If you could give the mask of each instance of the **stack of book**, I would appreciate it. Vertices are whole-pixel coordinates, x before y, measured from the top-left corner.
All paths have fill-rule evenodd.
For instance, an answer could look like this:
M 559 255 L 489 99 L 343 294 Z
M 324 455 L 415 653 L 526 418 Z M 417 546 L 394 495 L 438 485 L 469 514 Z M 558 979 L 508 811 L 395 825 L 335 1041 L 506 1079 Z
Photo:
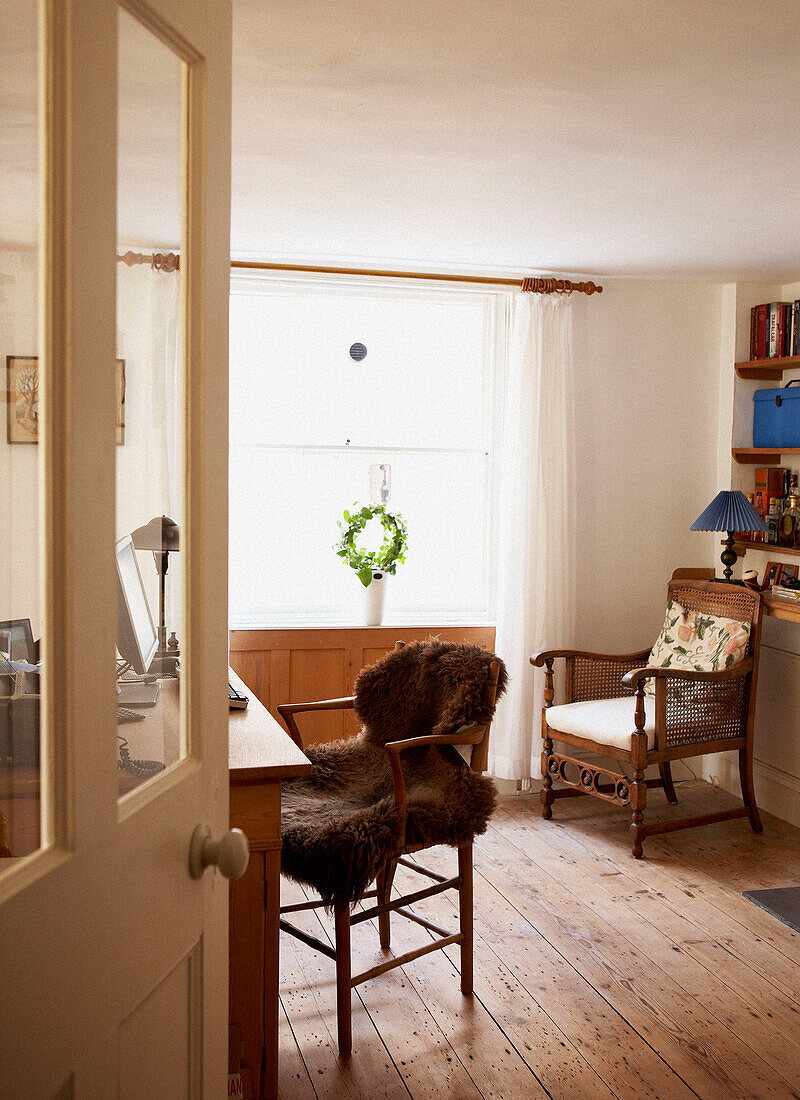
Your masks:
M 771 592 L 772 596 L 788 600 L 794 603 L 800 603 L 800 589 L 792 588 L 787 588 L 780 584 L 772 585 Z
M 751 308 L 750 348 L 750 360 L 800 355 L 800 299 L 793 302 L 782 302 L 764 303 Z

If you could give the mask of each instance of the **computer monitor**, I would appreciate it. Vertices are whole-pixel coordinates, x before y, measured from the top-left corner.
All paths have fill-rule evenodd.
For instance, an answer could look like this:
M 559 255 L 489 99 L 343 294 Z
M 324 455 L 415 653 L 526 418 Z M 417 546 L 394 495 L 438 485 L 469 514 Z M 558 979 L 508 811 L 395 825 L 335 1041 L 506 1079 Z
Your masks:
M 122 658 L 131 665 L 136 673 L 146 674 L 158 647 L 158 637 L 140 572 L 131 536 L 126 536 L 116 543 L 116 560 L 118 583 L 118 634 L 117 647 Z

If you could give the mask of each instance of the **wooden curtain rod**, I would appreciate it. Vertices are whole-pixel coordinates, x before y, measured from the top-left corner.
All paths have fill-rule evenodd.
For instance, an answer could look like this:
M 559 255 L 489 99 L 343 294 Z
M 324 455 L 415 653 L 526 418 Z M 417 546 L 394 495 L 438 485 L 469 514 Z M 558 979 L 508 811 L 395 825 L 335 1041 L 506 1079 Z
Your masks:
M 603 292 L 603 287 L 591 281 L 579 282 L 552 277 L 526 277 L 519 279 L 437 273 L 429 273 L 305 265 L 296 265 L 264 262 L 232 260 L 231 269 L 262 270 L 318 274 L 332 274 L 417 279 L 447 282 L 512 286 L 520 288 L 523 292 L 547 294 L 571 294 L 575 292 L 590 295 Z M 141 254 L 129 251 L 117 259 L 129 266 L 148 264 L 153 268 L 167 272 L 178 270 L 180 265 L 180 257 L 174 253 Z
M 117 261 L 125 264 L 129 267 L 140 265 L 147 265 L 156 270 L 160 270 L 169 273 L 179 270 L 180 262 L 180 256 L 172 252 L 145 254 L 129 251 L 117 257 Z
M 342 267 L 329 267 L 232 260 L 231 269 L 248 269 L 323 274 L 335 274 L 397 278 L 420 279 L 447 282 L 513 286 L 530 293 L 549 293 L 570 294 L 574 292 L 587 294 L 602 293 L 603 288 L 591 281 L 577 282 L 549 277 L 526 277 L 521 279 L 501 278 L 497 277 L 399 271 L 390 271 L 378 269 L 361 269 Z

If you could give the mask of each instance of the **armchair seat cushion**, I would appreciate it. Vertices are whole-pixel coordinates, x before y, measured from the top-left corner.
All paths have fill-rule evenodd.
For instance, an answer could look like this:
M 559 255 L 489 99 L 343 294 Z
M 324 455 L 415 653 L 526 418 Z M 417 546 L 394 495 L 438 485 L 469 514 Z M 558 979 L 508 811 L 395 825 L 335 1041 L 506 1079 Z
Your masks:
M 631 736 L 635 731 L 635 698 L 631 695 L 617 698 L 584 701 L 551 707 L 546 710 L 547 724 L 554 733 L 561 733 L 586 739 L 605 745 L 626 749 L 631 748 Z M 653 699 L 645 697 L 645 731 L 648 739 L 648 749 L 653 749 L 655 742 L 655 704 Z

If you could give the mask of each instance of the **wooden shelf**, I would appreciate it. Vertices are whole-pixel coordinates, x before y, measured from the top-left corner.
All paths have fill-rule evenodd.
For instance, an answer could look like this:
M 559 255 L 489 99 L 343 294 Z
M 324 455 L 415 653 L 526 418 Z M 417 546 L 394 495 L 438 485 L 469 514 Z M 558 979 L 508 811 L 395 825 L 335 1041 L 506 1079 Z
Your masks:
M 764 611 L 766 615 L 782 620 L 800 623 L 800 603 L 796 604 L 789 601 L 780 599 L 769 595 L 764 595 Z
M 740 557 L 747 551 L 752 550 L 766 553 L 770 552 L 777 556 L 784 555 L 800 557 L 800 549 L 795 549 L 779 545 L 736 540 L 734 543 L 734 548 Z
M 762 463 L 766 465 L 779 465 L 782 455 L 800 455 L 800 448 L 787 448 L 782 450 L 778 448 L 732 448 L 732 455 L 737 464 L 753 465 Z
M 735 372 L 740 378 L 747 379 L 781 381 L 785 370 L 800 369 L 800 356 L 750 360 L 735 363 Z

